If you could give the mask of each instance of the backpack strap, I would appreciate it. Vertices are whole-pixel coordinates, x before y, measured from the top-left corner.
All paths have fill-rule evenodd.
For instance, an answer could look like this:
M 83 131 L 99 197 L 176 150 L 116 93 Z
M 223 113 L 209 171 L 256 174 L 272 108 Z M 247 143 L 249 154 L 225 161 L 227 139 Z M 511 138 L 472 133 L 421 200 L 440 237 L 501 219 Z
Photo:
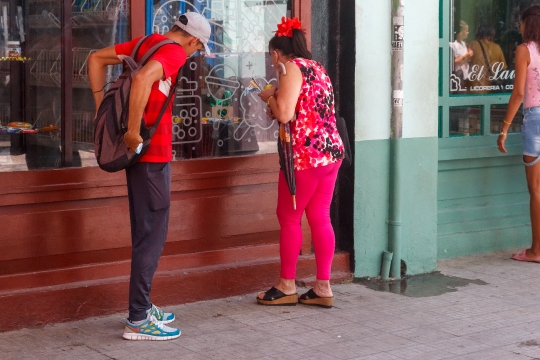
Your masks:
M 170 90 L 169 94 L 165 103 L 160 112 L 153 125 L 149 130 L 150 138 L 154 134 L 159 124 L 162 117 L 167 109 L 170 102 L 174 96 L 176 89 L 180 76 L 180 70 L 179 68 L 176 79 L 173 85 Z M 148 59 L 156 53 L 159 48 L 166 45 L 171 44 L 175 44 L 180 45 L 173 41 L 169 39 L 163 40 L 156 44 L 146 52 L 138 63 L 143 67 L 148 60 Z M 151 35 L 149 35 L 140 39 L 133 51 L 132 56 L 133 60 L 135 60 L 139 49 L 142 44 Z
M 163 40 L 156 44 L 148 50 L 146 52 L 143 56 L 139 62 L 142 66 L 144 66 L 150 57 L 154 55 L 161 47 L 170 44 L 177 44 L 179 47 L 180 45 L 173 41 L 168 39 L 169 40 Z M 136 57 L 133 58 L 136 59 Z
M 133 50 L 130 56 L 124 55 L 119 55 L 119 57 L 124 64 L 129 66 L 129 68 L 133 71 L 138 68 L 137 67 L 138 63 L 136 62 L 136 58 L 139 50 L 144 41 L 150 36 L 145 36 L 140 39 L 139 40 Z
M 141 37 L 134 48 L 132 52 L 131 57 L 135 60 L 138 54 L 138 52 L 140 48 L 144 41 L 148 39 L 149 37 L 149 35 L 146 36 L 142 37 Z
M 171 88 L 167 99 L 156 120 L 152 127 L 149 131 L 150 136 L 153 136 L 159 124 L 162 117 L 175 93 L 179 80 L 180 76 L 180 69 L 179 68 L 175 82 Z
M 163 40 L 153 46 L 153 47 L 146 51 L 146 52 L 138 63 L 142 66 L 147 62 L 150 57 L 154 55 L 157 50 L 163 46 L 169 44 L 178 44 L 172 40 L 168 39 L 167 40 Z M 137 43 L 132 52 L 131 57 L 132 59 L 136 61 L 140 48 L 144 42 L 144 41 L 148 39 L 151 35 L 147 35 L 147 36 L 142 37 Z

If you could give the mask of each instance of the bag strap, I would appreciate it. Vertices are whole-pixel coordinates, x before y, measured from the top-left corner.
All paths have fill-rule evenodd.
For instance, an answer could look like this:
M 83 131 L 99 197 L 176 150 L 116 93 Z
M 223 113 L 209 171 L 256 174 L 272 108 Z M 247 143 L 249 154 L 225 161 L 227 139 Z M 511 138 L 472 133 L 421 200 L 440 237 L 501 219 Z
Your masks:
M 180 73 L 181 67 L 178 71 L 177 76 L 175 82 L 171 88 L 167 99 L 156 120 L 152 127 L 149 131 L 150 137 L 154 134 L 160 122 L 160 121 L 164 114 L 171 100 L 174 96 L 178 82 L 180 77 Z
M 169 94 L 165 103 L 160 112 L 153 125 L 149 131 L 150 136 L 153 136 L 170 102 L 174 96 L 176 89 L 180 76 L 181 67 L 178 71 L 176 79 L 173 85 L 170 90 Z M 166 39 L 159 42 L 149 49 L 145 53 L 141 59 L 138 63 L 140 66 L 144 66 L 150 57 L 156 53 L 158 49 L 165 45 L 171 44 L 175 44 L 180 45 L 170 39 Z M 140 48 L 144 41 L 152 35 L 148 35 L 141 38 L 136 45 L 132 53 L 132 58 L 135 62 Z
M 132 53 L 131 57 L 141 65 L 139 66 L 144 66 L 150 57 L 156 53 L 158 49 L 165 45 L 172 44 L 178 44 L 170 39 L 163 40 L 153 46 L 145 52 L 140 61 L 137 61 L 138 51 L 139 53 L 140 48 L 144 41 L 148 39 L 152 35 L 148 35 L 141 38 L 136 45 Z
M 488 60 L 484 47 L 481 42 L 480 40 L 477 40 L 481 48 L 483 55 L 485 61 L 488 67 L 488 69 L 489 73 L 493 76 L 494 75 L 492 71 L 491 66 Z
M 140 48 L 144 41 L 148 39 L 149 37 L 150 36 L 145 36 L 140 38 L 133 50 L 131 56 L 135 61 L 137 56 Z

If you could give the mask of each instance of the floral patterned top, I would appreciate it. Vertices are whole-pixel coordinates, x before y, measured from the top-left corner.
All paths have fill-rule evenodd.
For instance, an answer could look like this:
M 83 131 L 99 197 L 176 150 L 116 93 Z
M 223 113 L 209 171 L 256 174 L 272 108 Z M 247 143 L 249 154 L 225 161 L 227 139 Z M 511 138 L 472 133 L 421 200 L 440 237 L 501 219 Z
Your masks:
M 302 170 L 331 164 L 344 159 L 344 145 L 339 135 L 336 125 L 333 87 L 326 71 L 320 63 L 302 58 L 295 58 L 290 61 L 298 66 L 302 74 L 303 81 L 300 95 L 296 107 L 296 119 L 291 122 L 291 131 L 295 170 Z

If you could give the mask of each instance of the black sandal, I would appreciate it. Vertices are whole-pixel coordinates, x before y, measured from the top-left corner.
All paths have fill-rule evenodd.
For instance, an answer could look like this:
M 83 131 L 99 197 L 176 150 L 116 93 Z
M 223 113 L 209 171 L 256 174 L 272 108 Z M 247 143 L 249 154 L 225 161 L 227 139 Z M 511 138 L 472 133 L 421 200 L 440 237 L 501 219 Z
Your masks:
M 308 305 L 319 306 L 325 308 L 331 308 L 333 305 L 334 297 L 321 297 L 316 294 L 312 288 L 307 292 L 303 294 L 299 297 L 299 302 L 303 304 Z
M 291 295 L 287 295 L 273 286 L 272 288 L 265 292 L 262 299 L 257 296 L 257 302 L 262 305 L 281 306 L 295 306 L 298 302 L 298 293 Z

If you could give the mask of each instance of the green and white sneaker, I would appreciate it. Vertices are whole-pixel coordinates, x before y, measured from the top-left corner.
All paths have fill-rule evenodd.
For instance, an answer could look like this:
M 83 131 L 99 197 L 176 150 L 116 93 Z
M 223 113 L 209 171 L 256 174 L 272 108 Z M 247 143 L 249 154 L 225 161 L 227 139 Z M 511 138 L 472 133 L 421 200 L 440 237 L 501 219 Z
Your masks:
M 131 340 L 147 340 L 154 341 L 169 340 L 177 338 L 181 335 L 180 329 L 172 328 L 165 325 L 161 322 L 157 320 L 155 316 L 150 315 L 148 319 L 139 325 L 135 325 L 128 321 L 126 323 L 125 330 L 123 336 L 124 339 Z
M 168 313 L 163 311 L 159 308 L 153 304 L 152 305 L 152 306 L 150 310 L 149 309 L 150 315 L 151 315 L 155 316 L 156 320 L 165 324 L 167 324 L 172 322 L 176 319 L 174 313 Z

